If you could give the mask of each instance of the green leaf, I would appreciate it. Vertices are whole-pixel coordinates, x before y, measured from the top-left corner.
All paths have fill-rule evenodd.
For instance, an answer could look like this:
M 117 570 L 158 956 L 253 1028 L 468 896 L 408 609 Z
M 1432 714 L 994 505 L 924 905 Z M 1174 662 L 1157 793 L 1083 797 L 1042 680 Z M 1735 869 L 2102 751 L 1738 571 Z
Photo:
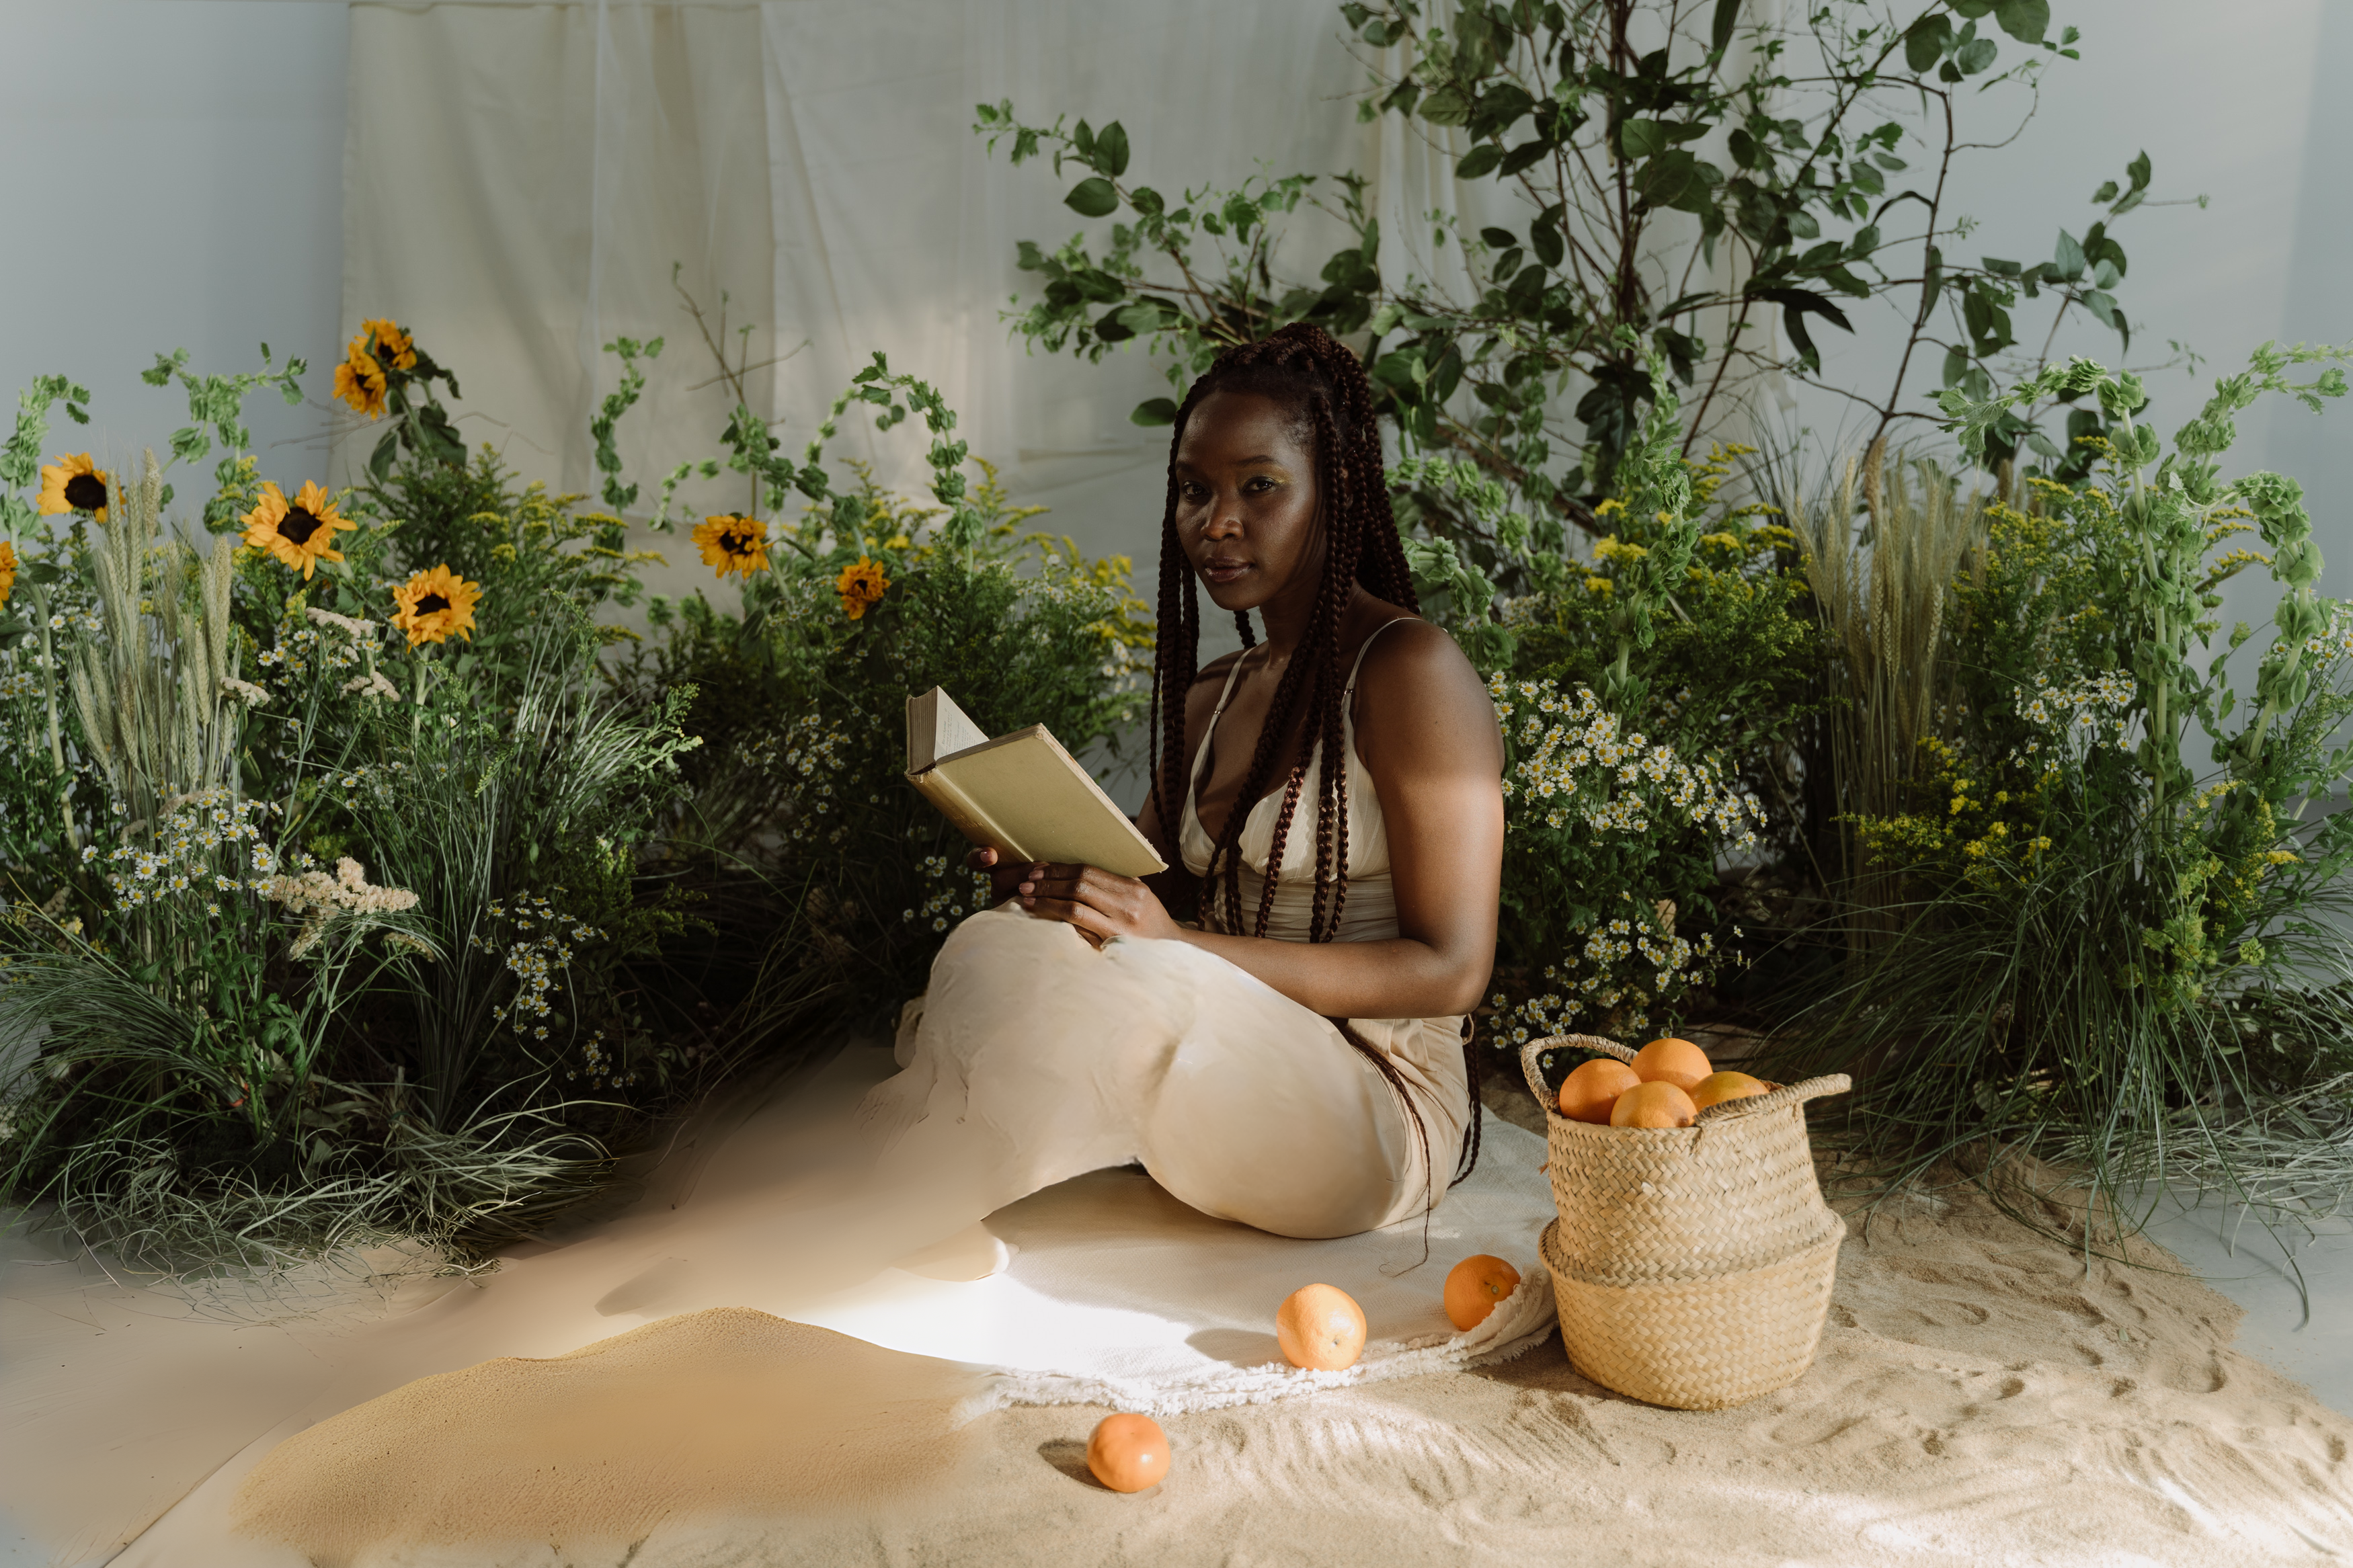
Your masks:
M 1736 28 L 1740 8 L 1740 0 L 1718 0 L 1711 24 L 1711 52 L 1720 55 L 1726 49 Z
M 2002 30 L 2021 42 L 2037 45 L 2042 41 L 2050 21 L 2049 0 L 2000 0 L 1995 8 L 1995 19 Z
M 1480 238 L 1491 247 L 1498 249 L 1506 248 L 1515 246 L 1517 241 L 1509 230 L 1494 226 L 1486 226 L 1480 230 Z
M 1493 143 L 1482 143 L 1457 162 L 1456 175 L 1461 179 L 1476 179 L 1490 174 L 1502 163 L 1503 151 Z
M 1963 75 L 1975 75 L 1986 70 L 1994 63 L 1998 51 L 1997 44 L 1990 38 L 1979 38 L 1962 46 L 1956 54 L 1955 62 Z
M 1504 159 L 1498 170 L 1498 177 L 1509 177 L 1535 163 L 1551 151 L 1551 143 L 1541 136 L 1530 140 L 1513 149 Z
M 1631 162 L 1651 157 L 1668 148 L 1670 142 L 1660 121 L 1652 119 L 1630 119 L 1621 125 L 1620 140 L 1623 156 Z
M 1419 112 L 1427 121 L 1441 125 L 1464 123 L 1469 118 L 1471 105 L 1458 89 L 1447 87 L 1432 92 L 1421 100 Z
M 1115 121 L 1105 126 L 1096 138 L 1094 167 L 1115 179 L 1124 174 L 1129 163 L 1130 153 L 1127 136 L 1121 123 Z
M 1792 209 L 1786 216 L 1791 235 L 1796 238 L 1803 240 L 1811 240 L 1819 237 L 1820 232 L 1818 221 L 1810 214 L 1799 209 Z
M 2080 243 L 2063 229 L 2059 234 L 2053 258 L 2054 264 L 2063 279 L 2072 279 L 2081 276 L 2086 268 L 2086 259 Z
M 1905 44 L 1906 63 L 1915 73 L 1924 73 L 1934 68 L 1950 46 L 1953 30 L 1947 18 L 1939 14 L 1930 14 L 1915 22 L 1905 34 Z
M 1565 257 L 1565 241 L 1559 230 L 1550 223 L 1539 222 L 1532 227 L 1530 237 L 1531 246 L 1538 259 L 1548 268 L 1559 268 Z
M 1172 426 L 1177 413 L 1176 404 L 1166 396 L 1143 401 L 1131 412 L 1130 420 L 1134 425 L 1145 427 Z
M 1108 216 L 1116 210 L 1119 205 L 1118 195 L 1110 181 L 1096 175 L 1081 182 L 1065 197 L 1065 204 L 1087 217 L 1101 217 Z

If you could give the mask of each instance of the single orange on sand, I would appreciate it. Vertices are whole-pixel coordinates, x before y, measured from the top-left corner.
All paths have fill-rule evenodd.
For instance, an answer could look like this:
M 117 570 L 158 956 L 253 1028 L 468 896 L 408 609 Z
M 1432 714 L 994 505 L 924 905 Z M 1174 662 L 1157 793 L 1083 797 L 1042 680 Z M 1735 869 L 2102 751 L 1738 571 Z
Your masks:
M 1613 1103 L 1620 1095 L 1641 1080 L 1633 1068 L 1613 1058 L 1597 1058 L 1576 1068 L 1564 1079 L 1558 1092 L 1558 1113 L 1566 1119 L 1599 1125 L 1609 1123 Z
M 1132 1493 L 1149 1488 L 1166 1478 L 1170 1463 L 1169 1447 L 1164 1432 L 1150 1417 L 1136 1414 L 1115 1414 L 1103 1419 L 1094 1429 L 1087 1445 L 1086 1462 L 1090 1470 L 1103 1486 L 1116 1492 Z
M 1483 1254 L 1466 1258 L 1454 1267 L 1445 1281 L 1443 1298 L 1446 1313 L 1458 1332 L 1475 1328 L 1492 1313 L 1495 1305 L 1516 1289 L 1522 1279 L 1517 1269 L 1504 1258 Z
M 1692 1126 L 1698 1111 L 1690 1095 L 1681 1087 L 1669 1081 L 1659 1080 L 1641 1083 L 1620 1097 L 1612 1112 L 1610 1125 L 1615 1128 L 1669 1128 Z
M 1666 1037 L 1651 1042 L 1638 1052 L 1630 1064 L 1635 1074 L 1643 1082 L 1665 1081 L 1687 1090 L 1715 1071 L 1706 1056 L 1695 1044 L 1679 1038 Z
M 1277 1313 L 1277 1338 L 1283 1355 L 1296 1366 L 1316 1370 L 1340 1370 L 1355 1364 L 1366 1339 L 1366 1321 L 1359 1306 L 1346 1293 L 1324 1283 L 1306 1285 L 1284 1300 Z
M 1728 1069 L 1712 1073 L 1691 1089 L 1690 1093 L 1694 1105 L 1701 1110 L 1721 1102 L 1762 1095 L 1768 1092 L 1767 1085 L 1749 1075 Z

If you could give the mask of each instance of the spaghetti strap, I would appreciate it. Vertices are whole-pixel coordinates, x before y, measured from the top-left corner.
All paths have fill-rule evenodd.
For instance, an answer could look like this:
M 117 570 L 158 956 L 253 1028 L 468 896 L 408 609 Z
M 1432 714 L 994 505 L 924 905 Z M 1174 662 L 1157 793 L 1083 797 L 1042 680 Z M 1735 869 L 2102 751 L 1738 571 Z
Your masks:
M 1344 689 L 1344 693 L 1353 693 L 1364 658 L 1376 639 L 1391 626 L 1418 617 L 1401 615 L 1386 622 L 1370 633 L 1360 646 Z

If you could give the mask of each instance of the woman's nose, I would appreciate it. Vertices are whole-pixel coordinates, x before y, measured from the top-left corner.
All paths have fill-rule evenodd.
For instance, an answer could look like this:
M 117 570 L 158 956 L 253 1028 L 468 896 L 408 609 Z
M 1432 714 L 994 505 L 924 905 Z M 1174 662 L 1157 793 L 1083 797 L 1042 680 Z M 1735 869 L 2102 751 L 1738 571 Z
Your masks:
M 1242 531 L 1242 522 L 1238 498 L 1220 497 L 1213 500 L 1204 531 L 1205 537 L 1215 539 L 1231 537 Z

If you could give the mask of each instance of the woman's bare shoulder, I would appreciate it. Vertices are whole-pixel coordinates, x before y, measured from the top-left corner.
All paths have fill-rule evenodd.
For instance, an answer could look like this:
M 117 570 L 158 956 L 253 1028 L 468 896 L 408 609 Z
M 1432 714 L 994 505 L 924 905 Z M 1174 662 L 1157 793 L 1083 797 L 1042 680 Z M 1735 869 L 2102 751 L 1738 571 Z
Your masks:
M 1392 736 L 1418 746 L 1469 746 L 1479 755 L 1499 747 L 1494 712 L 1485 682 L 1449 633 L 1417 616 L 1384 628 L 1366 649 L 1358 679 L 1357 706 L 1360 732 L 1370 744 L 1359 744 L 1368 763 Z

